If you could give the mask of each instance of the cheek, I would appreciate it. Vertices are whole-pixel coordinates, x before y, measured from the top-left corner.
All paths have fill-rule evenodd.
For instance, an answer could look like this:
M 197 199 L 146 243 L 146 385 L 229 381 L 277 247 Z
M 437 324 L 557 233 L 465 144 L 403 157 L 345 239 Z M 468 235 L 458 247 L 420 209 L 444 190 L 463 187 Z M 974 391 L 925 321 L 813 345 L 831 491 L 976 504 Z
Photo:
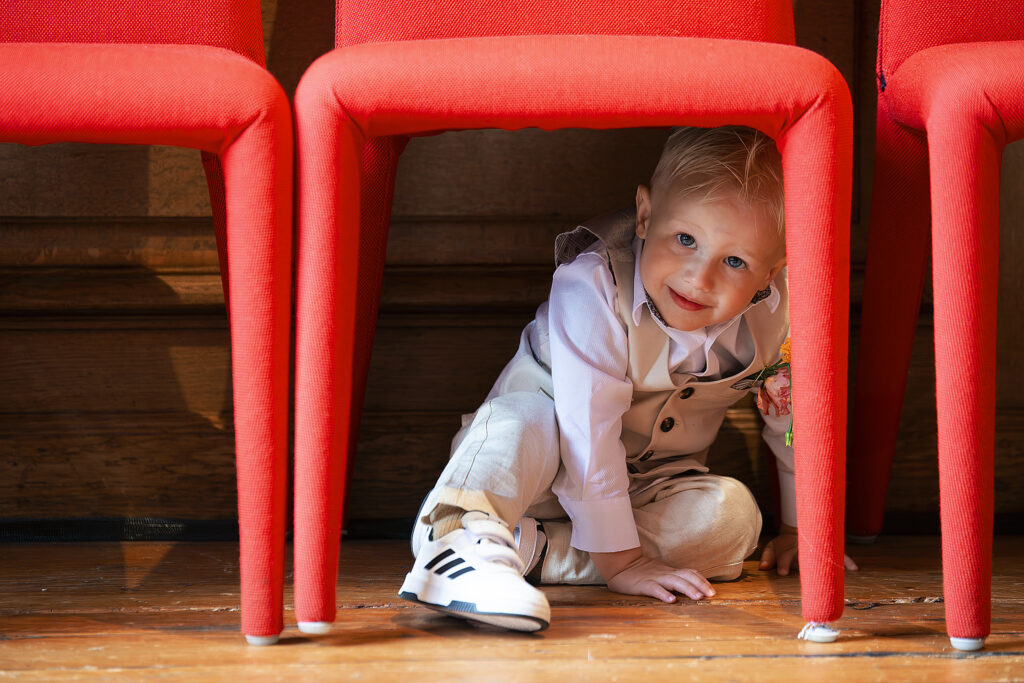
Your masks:
M 756 294 L 757 288 L 753 283 L 751 279 L 745 278 L 737 278 L 735 282 L 729 283 L 727 298 L 731 307 L 743 309 Z
M 640 266 L 640 278 L 644 285 L 648 290 L 653 291 L 659 287 L 667 276 L 672 271 L 666 265 L 666 260 L 655 255 L 646 255 L 641 257 Z

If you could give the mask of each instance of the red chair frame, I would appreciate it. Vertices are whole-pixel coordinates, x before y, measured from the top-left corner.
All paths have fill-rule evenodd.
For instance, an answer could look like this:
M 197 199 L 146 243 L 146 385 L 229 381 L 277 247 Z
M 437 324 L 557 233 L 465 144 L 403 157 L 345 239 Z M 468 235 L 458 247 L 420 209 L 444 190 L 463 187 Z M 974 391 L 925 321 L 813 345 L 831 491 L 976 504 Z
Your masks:
M 804 393 L 795 417 L 798 515 L 805 618 L 820 623 L 836 620 L 843 610 L 842 515 L 844 495 L 849 212 L 852 156 L 852 114 L 848 88 L 837 70 L 824 58 L 793 46 L 792 10 L 788 0 L 708 2 L 652 0 L 648 2 L 465 2 L 446 14 L 430 2 L 338 2 L 338 48 L 314 62 L 301 81 L 295 99 L 299 163 L 296 360 L 296 614 L 301 631 L 324 632 L 336 616 L 335 591 L 344 482 L 358 426 L 381 281 L 395 166 L 405 136 L 455 129 L 585 128 L 738 124 L 757 128 L 777 139 L 785 172 L 794 382 Z
M 971 650 L 981 647 L 990 630 L 995 384 L 1000 162 L 1004 145 L 1024 136 L 1024 70 L 1006 67 L 1024 63 L 1024 5 L 1017 0 L 921 2 L 917 0 L 884 0 L 881 9 L 878 54 L 878 100 L 874 182 L 859 356 L 852 417 L 850 487 L 859 494 L 850 498 L 848 521 L 850 533 L 871 541 L 880 531 L 930 244 L 933 267 L 935 360 L 944 583 L 947 629 L 955 648 Z
M 191 0 L 107 0 L 85 4 L 66 0 L 10 0 L 0 12 L 0 141 L 33 145 L 62 142 L 174 145 L 202 150 L 210 191 L 220 262 L 230 318 L 237 459 L 243 631 L 253 644 L 273 643 L 283 628 L 284 537 L 287 490 L 287 434 L 293 142 L 290 105 L 279 83 L 265 70 L 259 0 L 208 0 L 200 11 Z

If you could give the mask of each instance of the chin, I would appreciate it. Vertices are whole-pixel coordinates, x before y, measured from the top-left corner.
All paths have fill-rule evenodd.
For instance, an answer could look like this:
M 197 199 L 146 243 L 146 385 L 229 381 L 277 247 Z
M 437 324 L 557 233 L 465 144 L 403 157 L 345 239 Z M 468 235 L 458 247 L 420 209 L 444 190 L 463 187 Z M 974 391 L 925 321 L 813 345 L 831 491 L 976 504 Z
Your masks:
M 670 327 L 685 332 L 692 332 L 703 328 L 713 323 L 698 322 L 690 320 L 692 321 L 667 321 Z

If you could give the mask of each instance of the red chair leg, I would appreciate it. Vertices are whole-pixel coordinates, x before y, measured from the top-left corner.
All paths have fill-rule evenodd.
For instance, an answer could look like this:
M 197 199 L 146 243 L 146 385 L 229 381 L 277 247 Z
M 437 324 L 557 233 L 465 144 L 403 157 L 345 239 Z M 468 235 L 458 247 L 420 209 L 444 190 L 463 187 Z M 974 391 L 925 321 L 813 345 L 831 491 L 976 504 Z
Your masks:
M 835 120 L 817 120 L 792 127 L 780 141 L 786 187 L 786 225 L 800 226 L 801 230 L 787 229 L 787 240 L 794 383 L 818 389 L 816 405 L 797 406 L 794 412 L 796 487 L 803 617 L 809 622 L 800 636 L 817 641 L 833 641 L 838 634 L 826 624 L 840 618 L 843 610 L 843 541 L 845 481 L 846 399 L 845 382 L 847 367 L 845 349 L 848 336 L 849 206 L 846 201 L 816 204 L 806 201 L 798 189 L 829 183 L 828 192 L 812 193 L 816 197 L 850 197 L 852 170 L 852 146 L 847 138 L 851 113 L 848 98 L 836 97 Z M 834 155 L 820 155 L 819 149 L 834 151 Z M 828 218 L 814 220 L 815 215 Z
M 360 196 L 362 161 L 366 140 L 330 95 L 330 90 L 305 79 L 296 91 L 296 126 L 298 150 L 299 216 L 296 304 L 295 533 L 294 537 L 296 618 L 303 633 L 323 633 L 334 622 L 337 610 L 335 590 L 341 527 L 341 517 L 353 408 L 351 400 L 355 371 L 354 347 L 359 303 L 360 264 Z
M 998 288 L 999 178 L 1003 142 L 976 121 L 965 118 L 928 128 L 933 192 L 933 258 L 934 266 L 936 381 L 944 585 L 947 630 L 955 646 L 975 650 L 990 632 L 996 343 L 996 317 Z M 953 110 L 950 120 L 960 114 Z
M 226 245 L 228 251 L 231 337 L 238 488 L 241 587 L 242 591 L 242 631 L 252 644 L 265 644 L 275 641 L 283 628 L 283 589 L 288 461 L 287 454 L 291 260 L 291 231 L 283 228 L 290 225 L 292 206 L 292 145 L 289 104 L 281 91 L 279 103 L 267 113 L 268 125 L 253 124 L 222 153 L 228 222 Z
M 999 183 L 1002 151 L 1007 141 L 1024 137 L 1024 81 L 1004 67 L 1024 59 L 1024 40 L 986 43 L 941 45 L 917 53 L 900 66 L 900 82 L 893 98 L 895 119 L 927 132 L 932 194 L 932 235 L 939 467 L 945 601 L 948 633 L 954 648 L 979 649 L 990 630 L 994 463 L 997 298 L 998 292 Z
M 407 140 L 400 137 L 381 137 L 365 140 L 353 131 L 346 160 L 351 163 L 356 149 L 363 144 L 357 158 L 360 167 L 359 202 L 338 203 L 334 212 L 336 224 L 345 219 L 348 230 L 338 230 L 338 249 L 352 260 L 348 265 L 339 263 L 337 273 L 329 274 L 324 270 L 332 267 L 330 260 L 300 263 L 297 344 L 317 344 L 321 354 L 334 354 L 323 367 L 296 366 L 297 403 L 320 406 L 310 373 L 323 372 L 334 365 L 338 421 L 332 425 L 323 424 L 332 415 L 326 409 L 311 417 L 297 410 L 296 447 L 318 456 L 296 458 L 296 519 L 295 552 L 296 612 L 300 630 L 307 633 L 327 632 L 336 614 L 335 589 L 344 503 L 351 473 L 347 460 L 355 451 L 379 303 L 397 160 Z M 331 331 L 306 324 L 310 309 L 325 315 L 335 314 L 340 324 L 332 343 L 325 339 Z M 316 160 L 326 162 L 331 153 L 314 137 L 304 138 L 300 132 L 300 144 L 314 146 L 319 150 L 299 172 L 317 173 Z M 303 210 L 324 200 L 330 186 L 325 183 L 303 196 Z M 325 297 L 330 290 L 339 298 L 331 313 Z M 351 366 L 338 367 L 334 359 L 347 358 L 350 352 L 353 360 Z M 309 245 L 310 235 L 302 235 L 302 244 Z M 317 528 L 310 528 L 310 519 L 315 519 Z
M 858 360 L 851 419 L 848 482 L 847 530 L 856 541 L 871 541 L 881 531 L 890 472 L 895 449 L 912 348 L 927 267 L 930 223 L 927 150 L 923 135 L 913 133 L 893 121 L 882 93 L 879 104 L 871 217 L 864 288 Z

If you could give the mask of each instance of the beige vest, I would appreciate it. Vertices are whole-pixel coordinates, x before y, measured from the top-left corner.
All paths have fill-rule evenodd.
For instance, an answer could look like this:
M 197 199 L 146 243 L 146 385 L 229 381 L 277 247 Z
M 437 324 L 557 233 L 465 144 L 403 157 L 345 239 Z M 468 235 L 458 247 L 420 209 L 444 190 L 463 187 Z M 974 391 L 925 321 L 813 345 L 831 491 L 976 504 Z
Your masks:
M 634 323 L 632 314 L 635 259 L 631 246 L 635 231 L 635 213 L 631 210 L 625 210 L 595 219 L 556 239 L 555 254 L 557 264 L 570 262 L 597 240 L 602 243 L 617 287 L 617 313 L 627 332 L 629 361 L 627 375 L 633 385 L 632 405 L 622 418 L 622 440 L 625 446 L 630 473 L 638 485 L 688 470 L 708 471 L 705 464 L 709 448 L 716 437 L 728 408 L 749 392 L 749 383 L 734 389 L 736 383 L 778 361 L 781 347 L 789 333 L 787 284 L 784 270 L 776 277 L 773 286 L 779 290 L 781 300 L 773 313 L 765 304 L 752 306 L 743 315 L 742 321 L 754 340 L 755 354 L 748 367 L 733 375 L 712 381 L 702 381 L 693 375 L 673 373 L 669 363 L 670 339 L 654 319 L 649 308 L 644 305 L 639 325 Z M 550 349 L 542 342 L 539 357 L 550 368 Z

